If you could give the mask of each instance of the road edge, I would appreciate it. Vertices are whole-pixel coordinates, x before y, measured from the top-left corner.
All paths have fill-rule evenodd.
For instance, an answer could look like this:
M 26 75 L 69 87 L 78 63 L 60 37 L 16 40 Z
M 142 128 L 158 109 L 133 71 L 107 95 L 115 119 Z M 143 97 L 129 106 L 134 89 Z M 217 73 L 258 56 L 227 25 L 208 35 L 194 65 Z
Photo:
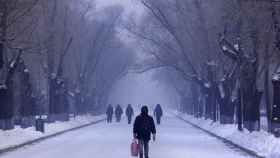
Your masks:
M 99 120 L 91 122 L 91 123 L 86 124 L 76 127 L 61 131 L 50 135 L 44 136 L 43 137 L 28 141 L 20 144 L 5 148 L 1 149 L 0 150 L 0 156 L 1 156 L 9 152 L 11 152 L 22 148 L 26 146 L 31 145 L 38 143 L 39 143 L 48 139 L 56 137 L 67 133 L 81 129 L 87 127 L 100 123 L 106 120 L 104 119 L 99 119 Z
M 180 116 L 175 114 L 176 117 L 186 123 L 192 126 L 197 129 L 198 129 L 206 133 L 211 136 L 216 138 L 226 144 L 234 147 L 246 153 L 251 156 L 255 157 L 256 158 L 267 158 L 258 154 L 254 151 L 246 148 L 235 143 L 223 137 L 219 136 L 218 135 L 203 128 L 187 120 Z

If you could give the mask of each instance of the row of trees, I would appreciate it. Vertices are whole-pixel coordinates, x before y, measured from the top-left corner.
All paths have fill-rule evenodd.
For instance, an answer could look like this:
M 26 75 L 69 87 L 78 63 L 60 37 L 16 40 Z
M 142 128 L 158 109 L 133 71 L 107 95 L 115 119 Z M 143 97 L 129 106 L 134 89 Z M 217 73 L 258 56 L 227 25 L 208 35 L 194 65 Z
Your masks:
M 1 80 L 0 91 L 0 129 L 9 129 L 13 128 L 14 121 L 25 127 L 33 124 L 35 115 L 48 115 L 48 121 L 68 120 L 69 113 L 79 114 L 94 113 L 102 111 L 106 103 L 110 91 L 115 82 L 127 73 L 128 68 L 134 62 L 134 57 L 131 48 L 127 47 L 118 35 L 118 28 L 123 12 L 123 8 L 119 6 L 113 6 L 100 10 L 96 9 L 93 1 L 75 0 L 50 0 L 46 1 L 42 0 L 0 0 L 0 76 Z
M 144 0 L 140 0 L 146 10 L 146 14 L 139 24 L 129 21 L 126 28 L 143 42 L 144 48 L 150 57 L 146 64 L 140 66 L 139 72 L 143 72 L 150 69 L 159 68 L 161 73 L 159 79 L 169 84 L 175 88 L 181 96 L 182 104 L 180 109 L 198 117 L 203 117 L 226 124 L 238 123 L 238 130 L 245 128 L 251 131 L 260 130 L 260 107 L 262 100 L 265 105 L 265 109 L 268 122 L 268 131 L 278 133 L 280 120 L 279 105 L 279 69 L 280 61 L 279 57 L 280 27 L 279 19 L 280 15 L 278 12 L 280 6 L 279 2 L 272 0 L 257 1 L 253 0 L 216 0 L 212 1 L 196 0 L 168 0 L 162 1 Z

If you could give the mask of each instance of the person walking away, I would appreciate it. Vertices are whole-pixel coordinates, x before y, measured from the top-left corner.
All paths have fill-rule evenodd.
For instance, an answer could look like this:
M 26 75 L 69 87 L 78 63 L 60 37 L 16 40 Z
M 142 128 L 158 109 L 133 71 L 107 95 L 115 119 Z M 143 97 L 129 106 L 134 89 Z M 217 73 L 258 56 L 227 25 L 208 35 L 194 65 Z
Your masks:
M 119 105 L 117 105 L 115 112 L 116 117 L 116 121 L 119 122 L 121 121 L 122 113 L 123 115 L 123 110 L 121 106 Z
M 147 106 L 143 106 L 141 109 L 141 113 L 140 115 L 136 117 L 133 127 L 133 135 L 136 140 L 137 138 L 140 146 L 140 152 L 139 157 L 142 158 L 149 158 L 149 142 L 151 139 L 151 133 L 153 136 L 153 141 L 155 141 L 156 137 L 156 130 L 154 121 L 152 117 L 148 115 L 148 108 Z
M 163 112 L 162 108 L 160 104 L 157 104 L 155 109 L 154 110 L 154 115 L 156 118 L 158 126 L 159 124 L 160 126 L 161 120 L 162 115 L 163 117 Z
M 106 114 L 107 116 L 107 123 L 112 123 L 112 119 L 114 110 L 112 105 L 110 104 L 107 108 Z
M 126 109 L 126 115 L 128 120 L 128 124 L 131 124 L 132 118 L 134 114 L 134 111 L 131 105 L 132 104 L 128 104 L 127 108 Z

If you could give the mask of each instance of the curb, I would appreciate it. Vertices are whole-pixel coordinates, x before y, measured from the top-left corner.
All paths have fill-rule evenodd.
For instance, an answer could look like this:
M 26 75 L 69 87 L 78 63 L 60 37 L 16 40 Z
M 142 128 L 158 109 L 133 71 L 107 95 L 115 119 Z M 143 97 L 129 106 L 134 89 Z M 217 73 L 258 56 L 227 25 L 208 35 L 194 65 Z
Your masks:
M 224 143 L 242 151 L 247 154 L 255 158 L 266 158 L 263 156 L 258 155 L 255 151 L 254 151 L 241 146 L 223 137 L 216 135 L 216 134 L 205 129 L 200 127 L 201 126 L 196 125 L 193 123 L 185 119 L 180 116 L 176 115 L 176 117 L 188 124 L 194 127 L 195 128 L 200 130 L 206 133 L 211 136 L 216 138 L 220 140 Z
M 94 125 L 104 121 L 106 119 L 103 119 L 99 120 L 83 125 L 69 129 L 59 132 L 46 136 L 44 136 L 40 138 L 29 141 L 16 145 L 2 149 L 0 149 L 0 156 L 1 156 L 6 153 L 17 150 L 18 149 L 22 148 L 28 145 L 33 145 L 33 144 L 41 142 L 50 138 L 53 138 L 57 136 L 63 135 L 63 134 L 78 130 L 80 129 Z

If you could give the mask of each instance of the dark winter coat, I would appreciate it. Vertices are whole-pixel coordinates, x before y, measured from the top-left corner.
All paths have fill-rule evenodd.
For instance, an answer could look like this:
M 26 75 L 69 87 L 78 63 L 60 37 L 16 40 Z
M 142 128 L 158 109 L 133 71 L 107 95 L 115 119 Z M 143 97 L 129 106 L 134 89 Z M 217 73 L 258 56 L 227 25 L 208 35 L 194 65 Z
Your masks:
M 132 107 L 129 105 L 126 109 L 126 116 L 129 117 L 130 117 L 134 115 L 134 111 Z
M 118 105 L 116 108 L 115 113 L 116 116 L 121 116 L 123 113 L 123 108 L 122 110 L 121 106 Z
M 154 116 L 158 117 L 162 117 L 163 113 L 163 111 L 160 105 L 158 104 L 154 110 Z
M 112 116 L 113 114 L 113 107 L 112 106 L 108 106 L 106 113 L 108 116 Z
M 134 123 L 133 132 L 136 136 L 136 138 L 141 140 L 145 140 L 147 141 L 151 139 L 151 133 L 154 134 L 156 134 L 156 130 L 154 121 L 152 117 L 146 114 L 144 114 L 142 113 L 141 115 L 137 116 Z

